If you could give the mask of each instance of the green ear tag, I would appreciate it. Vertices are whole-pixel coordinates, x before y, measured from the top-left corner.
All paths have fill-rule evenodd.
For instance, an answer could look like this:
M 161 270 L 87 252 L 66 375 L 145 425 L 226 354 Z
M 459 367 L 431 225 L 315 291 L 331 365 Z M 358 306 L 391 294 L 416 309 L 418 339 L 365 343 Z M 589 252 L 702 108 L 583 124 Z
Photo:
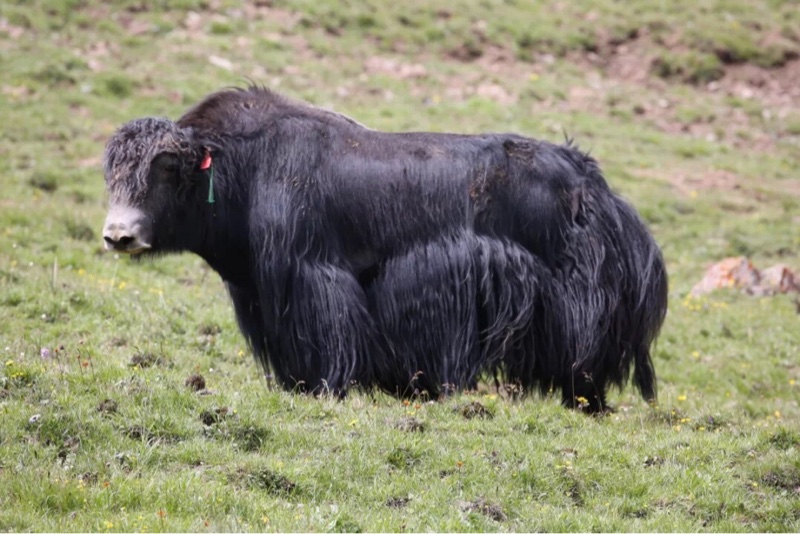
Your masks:
M 215 202 L 214 193 L 213 176 L 214 178 L 214 170 L 213 166 L 208 169 L 209 177 L 209 190 L 207 203 L 212 204 Z

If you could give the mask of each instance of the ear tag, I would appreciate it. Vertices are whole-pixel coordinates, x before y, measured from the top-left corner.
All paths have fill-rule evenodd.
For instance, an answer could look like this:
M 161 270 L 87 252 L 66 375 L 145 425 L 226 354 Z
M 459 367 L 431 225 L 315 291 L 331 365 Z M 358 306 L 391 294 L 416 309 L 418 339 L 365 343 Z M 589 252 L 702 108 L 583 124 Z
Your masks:
M 200 164 L 200 170 L 209 170 L 209 190 L 207 202 L 212 205 L 215 201 L 214 196 L 214 188 L 213 183 L 214 171 L 212 165 L 212 160 L 210 152 L 207 149 Z
M 211 153 L 207 150 L 200 164 L 200 170 L 207 170 L 211 167 L 212 163 Z

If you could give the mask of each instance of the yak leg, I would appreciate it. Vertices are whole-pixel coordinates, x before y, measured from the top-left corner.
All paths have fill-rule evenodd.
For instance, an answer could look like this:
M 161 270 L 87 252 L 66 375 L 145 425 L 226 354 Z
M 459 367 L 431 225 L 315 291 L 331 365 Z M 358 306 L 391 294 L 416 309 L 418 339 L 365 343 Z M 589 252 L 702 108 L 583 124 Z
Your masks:
M 611 411 L 606 401 L 606 381 L 604 377 L 594 376 L 594 377 L 579 371 L 574 371 L 566 375 L 562 389 L 562 404 L 570 408 L 576 408 L 588 413 L 594 414 Z
M 381 273 L 368 289 L 370 304 L 391 358 L 374 359 L 376 381 L 386 391 L 403 396 L 412 396 L 425 393 L 435 397 L 457 389 L 475 387 L 477 374 L 480 370 L 478 336 L 476 329 L 477 313 L 474 269 L 472 261 L 474 243 L 470 236 L 458 238 L 446 238 L 414 247 L 404 254 L 389 260 L 382 266 Z
M 316 394 L 330 392 L 341 396 L 353 382 L 369 384 L 371 380 L 367 358 L 376 354 L 374 327 L 366 306 L 366 299 L 362 289 L 352 274 L 331 264 L 302 261 L 289 278 L 285 296 L 285 306 L 272 326 L 276 348 L 270 358 L 277 377 L 285 387 Z
M 265 335 L 263 328 L 264 321 L 261 306 L 258 299 L 258 290 L 253 286 L 241 286 L 226 281 L 227 289 L 232 300 L 238 325 L 257 361 L 261 364 L 265 371 L 268 366 L 268 356 Z

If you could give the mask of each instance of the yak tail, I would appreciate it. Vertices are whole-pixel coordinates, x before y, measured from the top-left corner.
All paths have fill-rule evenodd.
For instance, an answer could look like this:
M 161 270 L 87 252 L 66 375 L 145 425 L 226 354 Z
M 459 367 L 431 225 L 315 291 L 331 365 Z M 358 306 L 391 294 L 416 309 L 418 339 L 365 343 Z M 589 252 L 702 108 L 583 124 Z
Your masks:
M 656 381 L 650 353 L 650 349 L 658 335 L 667 313 L 668 291 L 668 278 L 663 257 L 655 242 L 635 213 L 627 206 L 620 210 L 629 218 L 631 226 L 638 229 L 637 236 L 633 239 L 639 242 L 630 250 L 631 258 L 631 267 L 639 274 L 633 279 L 639 285 L 629 288 L 628 294 L 631 301 L 636 301 L 631 313 L 631 324 L 639 328 L 638 335 L 634 336 L 634 382 L 645 399 L 650 402 L 655 401 L 657 396 Z
M 631 367 L 635 368 L 632 379 L 646 401 L 655 401 L 657 395 L 656 378 L 649 349 L 657 337 L 666 315 L 668 284 L 664 260 L 654 239 L 633 209 L 624 201 L 604 186 L 596 182 L 584 186 L 581 192 L 581 205 L 571 229 L 566 251 L 572 267 L 561 274 L 570 302 L 571 324 L 564 325 L 575 355 L 574 372 L 599 379 L 600 383 L 611 383 L 621 388 L 629 379 Z

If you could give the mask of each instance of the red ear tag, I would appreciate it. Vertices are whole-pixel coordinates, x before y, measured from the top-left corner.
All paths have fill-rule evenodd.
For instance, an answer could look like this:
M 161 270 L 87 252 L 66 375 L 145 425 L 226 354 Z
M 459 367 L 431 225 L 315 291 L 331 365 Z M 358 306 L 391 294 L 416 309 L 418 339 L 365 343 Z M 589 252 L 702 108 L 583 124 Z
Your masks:
M 206 152 L 200 164 L 200 170 L 207 170 L 210 168 L 212 164 L 212 160 L 210 152 Z

